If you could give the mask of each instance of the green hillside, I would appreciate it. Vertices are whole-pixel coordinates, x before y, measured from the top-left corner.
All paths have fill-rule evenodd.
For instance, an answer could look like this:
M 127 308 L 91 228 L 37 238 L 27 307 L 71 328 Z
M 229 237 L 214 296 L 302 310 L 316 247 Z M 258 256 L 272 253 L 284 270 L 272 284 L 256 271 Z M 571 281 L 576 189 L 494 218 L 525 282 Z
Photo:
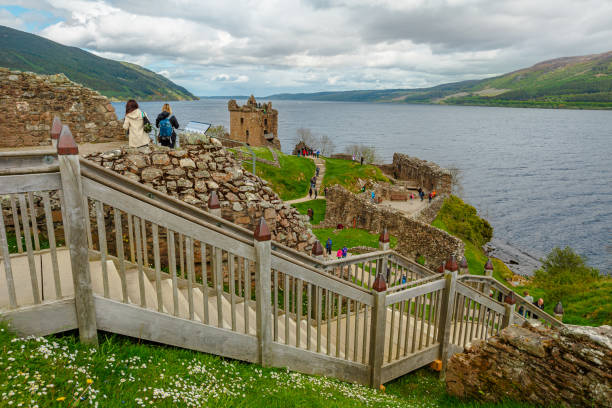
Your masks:
M 132 98 L 139 100 L 192 100 L 197 98 L 184 88 L 177 85 L 164 77 L 137 65 L 103 58 L 78 48 L 65 46 L 38 36 L 9 28 L 4 26 L 0 26 L 0 66 L 16 70 L 33 72 L 41 74 L 52 74 L 63 73 L 71 80 L 93 89 L 110 98 L 117 100 L 124 100 Z
M 294 99 L 365 102 L 431 103 L 440 104 L 497 106 L 561 108 L 612 109 L 612 51 L 601 54 L 561 58 L 542 62 L 530 67 L 492 78 L 446 84 L 430 88 L 416 89 L 369 90 L 338 92 L 327 92 L 311 94 L 277 95 L 270 96 L 271 99 Z

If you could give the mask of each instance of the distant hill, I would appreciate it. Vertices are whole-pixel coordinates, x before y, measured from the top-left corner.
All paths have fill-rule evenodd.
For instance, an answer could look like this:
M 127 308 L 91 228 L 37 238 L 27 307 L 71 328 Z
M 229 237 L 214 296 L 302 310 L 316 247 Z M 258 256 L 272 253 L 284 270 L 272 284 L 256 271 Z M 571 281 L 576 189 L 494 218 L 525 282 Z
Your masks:
M 93 89 L 114 100 L 126 100 L 132 98 L 139 100 L 192 100 L 197 98 L 184 88 L 177 85 L 168 79 L 140 66 L 125 62 L 120 62 L 100 57 L 76 47 L 68 47 L 33 34 L 27 33 L 0 25 L 0 66 L 22 71 L 29 71 L 41 74 L 52 74 L 63 73 L 71 80 Z
M 584 56 L 560 58 L 542 62 L 530 67 L 492 78 L 445 84 L 430 88 L 412 89 L 366 90 L 338 92 L 326 92 L 307 94 L 280 94 L 267 96 L 271 99 L 284 99 L 334 101 L 414 103 L 469 105 L 561 108 L 612 109 L 612 52 Z

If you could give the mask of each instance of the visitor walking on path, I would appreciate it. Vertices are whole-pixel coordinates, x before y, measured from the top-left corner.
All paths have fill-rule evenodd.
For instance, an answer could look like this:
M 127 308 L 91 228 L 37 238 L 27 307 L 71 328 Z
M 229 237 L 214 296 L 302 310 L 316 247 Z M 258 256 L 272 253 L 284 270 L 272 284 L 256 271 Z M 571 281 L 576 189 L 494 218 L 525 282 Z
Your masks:
M 312 190 L 312 186 L 311 184 L 309 191 L 309 198 L 312 198 L 312 194 L 313 188 Z
M 372 203 L 375 203 L 375 191 L 373 190 L 372 189 L 371 196 Z
M 326 246 L 327 254 L 330 255 L 331 255 L 332 251 L 332 242 L 331 238 L 328 238 L 326 242 Z
M 175 129 L 179 129 L 179 124 L 176 118 L 172 113 L 172 110 L 169 104 L 165 103 L 162 108 L 162 112 L 157 116 L 156 123 L 156 127 L 160 129 L 159 132 L 159 143 L 163 146 L 174 148 L 176 141 L 176 134 Z
M 140 147 L 149 144 L 151 140 L 148 133 L 145 129 L 145 124 L 150 125 L 149 119 L 144 112 L 139 109 L 138 103 L 134 100 L 129 100 L 126 104 L 126 113 L 123 126 L 123 129 L 127 130 L 129 141 L 129 147 Z
M 348 249 L 345 245 L 342 249 L 342 258 L 346 258 L 348 253 Z
M 314 199 L 317 199 L 318 197 L 318 191 L 315 187 L 314 192 Z
M 342 249 L 338 249 L 337 254 L 336 252 L 337 259 L 341 259 L 343 254 L 343 253 Z

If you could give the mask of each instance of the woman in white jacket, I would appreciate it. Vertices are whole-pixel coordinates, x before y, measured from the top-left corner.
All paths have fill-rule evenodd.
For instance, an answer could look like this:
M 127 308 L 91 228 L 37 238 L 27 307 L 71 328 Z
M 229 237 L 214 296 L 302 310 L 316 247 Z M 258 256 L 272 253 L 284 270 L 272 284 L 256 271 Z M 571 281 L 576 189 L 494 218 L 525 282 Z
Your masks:
M 129 147 L 141 147 L 151 142 L 148 134 L 144 129 L 144 118 L 146 114 L 140 110 L 136 101 L 134 100 L 129 100 L 126 104 L 126 113 L 123 126 L 123 129 L 128 130 L 129 138 Z

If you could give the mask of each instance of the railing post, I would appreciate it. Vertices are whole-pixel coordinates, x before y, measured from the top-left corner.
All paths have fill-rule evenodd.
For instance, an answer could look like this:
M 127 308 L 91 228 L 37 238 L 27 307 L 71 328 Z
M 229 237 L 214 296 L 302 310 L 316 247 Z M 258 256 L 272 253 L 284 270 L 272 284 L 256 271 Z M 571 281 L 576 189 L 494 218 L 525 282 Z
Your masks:
M 52 123 L 50 135 L 51 135 L 51 141 L 53 148 L 57 148 L 57 145 L 62 128 L 62 124 L 60 119 L 56 116 L 55 116 Z
M 379 270 L 372 288 L 372 292 L 374 299 L 374 305 L 372 309 L 372 313 L 370 333 L 370 354 L 369 358 L 371 370 L 370 386 L 377 389 L 381 386 L 382 365 L 384 360 L 384 351 L 386 324 L 386 292 L 387 286 L 383 275 Z
M 502 321 L 502 325 L 501 329 L 503 329 L 513 324 L 514 324 L 514 320 L 515 304 L 505 304 L 505 312 Z
M 488 259 L 484 267 L 485 276 L 490 277 L 492 277 L 493 273 L 493 265 L 490 259 Z M 483 285 L 483 292 L 486 296 L 490 296 L 491 283 L 486 281 Z
M 254 233 L 254 242 L 256 261 L 255 277 L 256 291 L 256 324 L 258 343 L 258 351 L 259 363 L 263 366 L 267 366 L 271 342 L 271 233 L 263 217 L 262 216 Z
M 451 329 L 454 303 L 457 279 L 457 271 L 446 271 L 444 275 L 446 283 L 442 300 L 438 340 L 440 344 L 440 359 L 442 363 L 442 367 L 440 373 L 440 378 L 444 379 L 449 357 L 449 352 L 451 340 Z
M 385 282 L 388 282 L 390 278 L 387 268 L 388 262 L 388 256 L 386 255 L 379 259 L 377 267 L 377 272 L 382 273 L 385 278 Z M 389 234 L 387 229 L 385 228 L 379 237 L 379 250 L 385 251 L 390 249 L 390 239 Z
M 96 316 L 89 265 L 89 257 L 87 243 L 87 236 L 85 228 L 87 212 L 83 205 L 84 204 L 78 152 L 78 147 L 68 127 L 64 125 L 61 132 L 57 145 L 58 158 L 66 213 L 70 234 L 68 243 L 70 255 L 74 288 L 76 314 L 79 331 L 80 341 L 87 344 L 97 345 L 97 329 Z
M 213 215 L 220 217 L 222 216 L 221 211 L 220 203 L 216 191 L 213 190 L 210 194 L 209 197 L 207 205 L 208 207 L 209 212 Z

